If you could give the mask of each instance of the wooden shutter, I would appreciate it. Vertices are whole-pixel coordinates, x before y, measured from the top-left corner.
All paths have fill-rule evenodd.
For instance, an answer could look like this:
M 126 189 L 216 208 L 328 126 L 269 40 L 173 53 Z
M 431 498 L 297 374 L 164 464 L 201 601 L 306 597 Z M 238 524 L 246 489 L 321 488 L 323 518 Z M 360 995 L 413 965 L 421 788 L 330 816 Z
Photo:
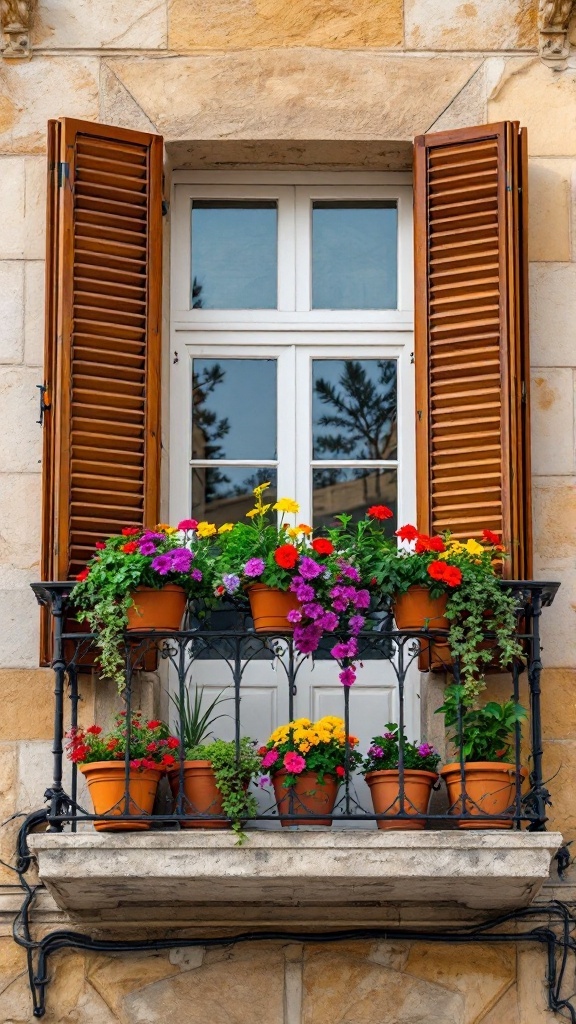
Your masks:
M 479 537 L 484 527 L 501 533 L 511 555 L 504 572 L 510 578 L 531 578 L 531 512 L 528 395 L 529 379 L 526 230 L 527 198 L 526 135 L 516 122 L 503 123 L 421 136 L 415 140 L 415 261 L 416 285 L 415 346 L 416 380 L 417 489 L 419 529 L 434 534 L 450 529 L 457 538 Z
M 159 512 L 160 422 L 160 337 L 162 257 L 162 140 L 159 136 L 86 122 L 65 119 L 49 122 L 45 364 L 46 401 L 50 408 L 45 417 L 44 453 L 42 578 L 62 581 L 75 576 L 94 552 L 95 542 L 130 525 L 154 525 Z

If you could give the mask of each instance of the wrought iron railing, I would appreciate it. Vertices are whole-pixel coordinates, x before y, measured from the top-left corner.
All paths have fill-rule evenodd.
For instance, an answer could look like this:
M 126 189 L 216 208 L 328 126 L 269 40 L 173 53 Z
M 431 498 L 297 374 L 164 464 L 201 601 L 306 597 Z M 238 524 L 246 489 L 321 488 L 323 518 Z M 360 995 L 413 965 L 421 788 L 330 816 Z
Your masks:
M 398 800 L 385 812 L 375 814 L 359 773 L 346 770 L 332 814 L 313 814 L 327 823 L 348 822 L 374 829 L 379 819 L 394 820 L 400 826 L 408 821 L 430 828 L 448 828 L 464 823 L 487 827 L 503 819 L 509 827 L 543 830 L 546 826 L 548 797 L 542 760 L 540 615 L 553 601 L 558 583 L 502 582 L 517 598 L 518 639 L 523 653 L 510 665 L 508 695 L 518 702 L 528 694 L 529 718 L 523 729 L 517 722 L 513 739 L 513 797 L 505 812 L 494 815 L 481 812 L 467 794 L 463 758 L 461 764 L 463 792 L 456 806 L 435 800 L 427 813 L 416 813 L 405 792 L 405 774 L 400 751 Z M 299 677 L 305 662 L 286 633 L 275 636 L 255 633 L 248 618 L 238 611 L 228 628 L 208 629 L 200 626 L 168 633 L 129 633 L 124 636 L 125 686 L 118 705 L 126 712 L 127 740 L 122 808 L 129 807 L 130 737 L 135 681 L 149 654 L 153 653 L 160 668 L 166 664 L 173 691 L 183 699 L 188 687 L 194 686 L 198 668 L 208 662 L 227 672 L 237 757 L 243 723 L 243 691 L 251 664 L 269 660 L 286 686 L 288 719 L 292 721 Z M 97 821 L 134 822 L 134 812 L 118 814 L 118 807 L 105 815 L 95 815 L 81 796 L 77 767 L 72 764 L 69 784 L 65 785 L 65 728 L 77 727 L 86 655 L 97 648 L 92 634 L 64 631 L 70 613 L 68 603 L 73 583 L 33 583 L 32 587 L 39 603 L 49 607 L 53 628 L 54 711 L 53 778 L 46 791 L 49 828 L 53 831 L 86 827 Z M 359 634 L 360 657 L 374 664 L 376 670 L 393 674 L 400 732 L 406 724 L 406 688 L 423 657 L 437 659 L 445 648 L 446 630 L 395 630 L 391 615 L 382 615 L 371 630 Z M 204 808 L 192 807 L 184 791 L 184 745 L 174 751 L 179 766 L 171 798 L 167 788 L 149 816 L 138 808 L 138 818 L 154 829 L 175 829 L 229 822 L 222 815 L 216 818 Z M 258 811 L 244 827 L 279 827 L 279 814 L 274 797 L 259 791 Z M 355 730 L 355 688 L 341 687 L 340 703 L 329 712 L 344 718 L 346 735 Z M 289 808 L 282 813 L 283 824 L 306 825 L 310 814 L 291 790 Z M 459 681 L 458 658 L 445 667 Z M 328 657 L 327 647 L 310 657 L 319 660 Z M 373 731 L 384 729 L 385 712 Z M 182 721 L 175 723 L 174 731 L 182 733 Z M 350 749 L 346 748 L 345 764 L 349 764 Z M 529 769 L 524 779 L 523 766 Z

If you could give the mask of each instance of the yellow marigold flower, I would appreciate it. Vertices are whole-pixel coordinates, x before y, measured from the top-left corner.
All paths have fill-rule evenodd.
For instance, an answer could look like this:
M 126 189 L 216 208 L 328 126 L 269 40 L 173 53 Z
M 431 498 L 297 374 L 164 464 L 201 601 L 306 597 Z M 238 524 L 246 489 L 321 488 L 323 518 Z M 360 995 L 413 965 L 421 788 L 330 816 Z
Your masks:
M 274 510 L 282 512 L 293 513 L 297 513 L 300 509 L 300 505 L 292 499 L 288 498 L 280 498 L 273 506 Z
M 295 720 L 289 724 L 294 727 L 303 726 L 308 727 L 312 725 L 311 719 L 307 718 L 302 718 Z
M 303 753 L 307 753 L 310 749 L 310 743 L 305 741 L 303 741 L 298 744 L 298 749 Z
M 310 526 L 306 524 L 299 524 L 298 527 L 298 531 L 303 534 L 305 535 L 309 535 L 313 532 L 313 528 Z
M 200 537 L 204 538 L 212 536 L 217 533 L 217 529 L 215 525 L 211 524 L 206 521 L 201 521 L 203 522 L 198 523 L 197 529 L 197 533 Z
M 170 524 L 158 524 L 156 528 L 157 531 L 161 531 L 169 535 L 173 534 L 177 532 L 177 528 L 169 525 Z
M 469 539 L 464 547 L 467 552 L 472 555 L 480 555 L 484 553 L 484 549 L 482 545 L 473 539 Z

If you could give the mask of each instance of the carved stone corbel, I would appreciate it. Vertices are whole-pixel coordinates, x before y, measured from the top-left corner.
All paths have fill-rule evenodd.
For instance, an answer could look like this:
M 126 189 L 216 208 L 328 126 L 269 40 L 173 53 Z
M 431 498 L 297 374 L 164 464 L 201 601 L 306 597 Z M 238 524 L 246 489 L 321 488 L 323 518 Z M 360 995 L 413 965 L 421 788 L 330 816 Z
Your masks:
M 563 70 L 569 55 L 568 33 L 571 17 L 576 11 L 576 0 L 540 0 L 539 9 L 539 29 L 540 39 L 539 50 L 541 59 L 550 67 L 556 70 Z
M 38 0 L 0 0 L 0 25 L 4 38 L 4 46 L 2 50 L 2 55 L 5 59 L 22 60 L 31 58 L 30 37 Z

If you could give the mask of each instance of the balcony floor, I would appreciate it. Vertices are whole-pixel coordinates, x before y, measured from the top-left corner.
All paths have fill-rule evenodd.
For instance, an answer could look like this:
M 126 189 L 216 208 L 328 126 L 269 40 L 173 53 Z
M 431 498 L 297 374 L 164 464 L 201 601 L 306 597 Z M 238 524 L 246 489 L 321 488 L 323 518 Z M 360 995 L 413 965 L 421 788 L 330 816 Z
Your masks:
M 492 913 L 525 906 L 532 902 L 549 875 L 551 859 L 562 844 L 561 834 L 487 830 L 386 832 L 335 828 L 323 830 L 250 830 L 248 841 L 239 848 L 232 832 L 212 830 L 134 833 L 31 834 L 29 844 L 38 861 L 40 877 L 60 908 L 76 918 L 104 920 L 108 914 L 117 919 L 119 909 L 126 917 L 147 907 L 153 919 L 156 908 L 177 907 L 179 920 L 210 921 L 214 910 L 225 905 L 229 921 L 243 922 L 249 904 L 263 908 L 296 908 L 305 913 L 313 910 L 314 921 L 331 920 L 337 908 L 350 907 L 357 918 L 362 905 L 387 907 L 393 904 Z

